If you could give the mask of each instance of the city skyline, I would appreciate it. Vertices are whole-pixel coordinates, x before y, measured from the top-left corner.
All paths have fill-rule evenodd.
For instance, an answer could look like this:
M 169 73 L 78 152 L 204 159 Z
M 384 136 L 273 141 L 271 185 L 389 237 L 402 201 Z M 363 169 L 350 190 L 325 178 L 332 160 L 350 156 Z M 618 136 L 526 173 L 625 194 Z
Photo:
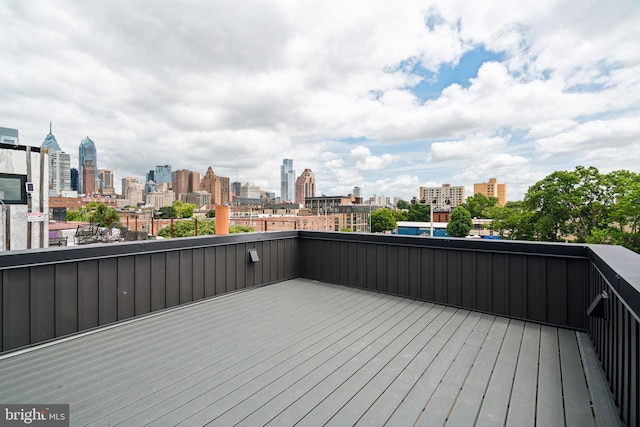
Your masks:
M 541 1 L 527 7 L 491 1 L 471 6 L 466 2 L 364 2 L 309 4 L 303 1 L 214 3 L 194 0 L 185 6 L 158 0 L 152 9 L 141 3 L 88 3 L 27 0 L 0 6 L 5 35 L 0 41 L 4 54 L 0 59 L 3 125 L 20 130 L 20 144 L 39 145 L 52 121 L 58 143 L 76 165 L 77 143 L 88 134 L 101 151 L 98 168 L 109 167 L 117 177 L 137 176 L 142 183 L 149 167 L 171 162 L 176 169 L 186 168 L 203 173 L 211 164 L 220 176 L 237 177 L 271 191 L 280 189 L 279 167 L 283 158 L 295 159 L 298 169 L 313 169 L 320 194 L 347 194 L 356 185 L 368 196 L 374 193 L 411 199 L 420 188 L 450 183 L 468 186 L 495 176 L 509 184 L 509 200 L 520 200 L 529 186 L 555 170 L 573 170 L 576 165 L 592 165 L 604 172 L 617 169 L 638 170 L 640 163 L 640 81 L 640 9 L 633 0 L 615 0 L 611 2 Z

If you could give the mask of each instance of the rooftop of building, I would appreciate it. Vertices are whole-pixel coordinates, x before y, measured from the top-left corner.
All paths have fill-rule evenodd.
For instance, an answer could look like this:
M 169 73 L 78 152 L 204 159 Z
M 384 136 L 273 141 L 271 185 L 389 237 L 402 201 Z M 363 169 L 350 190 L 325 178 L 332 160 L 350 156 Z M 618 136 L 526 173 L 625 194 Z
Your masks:
M 147 425 L 294 425 L 622 425 L 636 425 L 638 410 L 638 318 L 640 274 L 637 255 L 614 247 L 477 241 L 344 233 L 275 232 L 43 250 L 0 255 L 1 310 L 0 403 L 70 403 L 71 425 Z M 602 314 L 594 309 L 604 287 L 609 293 Z

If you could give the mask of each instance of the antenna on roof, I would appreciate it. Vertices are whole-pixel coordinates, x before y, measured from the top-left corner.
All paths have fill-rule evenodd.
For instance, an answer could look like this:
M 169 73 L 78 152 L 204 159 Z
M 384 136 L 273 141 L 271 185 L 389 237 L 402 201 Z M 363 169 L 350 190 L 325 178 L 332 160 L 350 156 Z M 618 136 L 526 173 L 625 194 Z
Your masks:
M 50 132 L 48 133 L 52 134 L 52 123 L 50 119 Z

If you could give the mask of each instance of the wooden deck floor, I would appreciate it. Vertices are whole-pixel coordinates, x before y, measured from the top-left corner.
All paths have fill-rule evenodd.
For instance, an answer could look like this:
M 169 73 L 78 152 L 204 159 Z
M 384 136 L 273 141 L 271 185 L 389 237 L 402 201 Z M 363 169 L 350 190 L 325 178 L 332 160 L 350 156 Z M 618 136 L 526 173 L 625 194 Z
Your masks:
M 71 425 L 206 425 L 355 425 L 514 426 L 619 425 L 619 419 L 586 334 L 367 291 L 299 279 L 227 295 L 19 354 L 0 357 L 0 403 L 70 403 Z

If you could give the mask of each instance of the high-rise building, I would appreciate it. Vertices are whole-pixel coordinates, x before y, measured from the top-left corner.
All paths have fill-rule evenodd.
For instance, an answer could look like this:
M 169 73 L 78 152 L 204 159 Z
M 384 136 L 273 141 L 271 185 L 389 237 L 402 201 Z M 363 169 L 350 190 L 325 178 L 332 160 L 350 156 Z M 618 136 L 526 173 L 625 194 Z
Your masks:
M 507 200 L 507 185 L 503 183 L 497 183 L 497 178 L 490 178 L 489 182 L 483 183 L 474 183 L 474 194 L 482 194 L 488 197 L 497 197 L 499 206 L 504 206 Z
M 79 177 L 78 190 L 80 193 L 89 194 L 96 191 L 96 182 L 98 181 L 97 154 L 95 143 L 87 136 L 81 141 L 79 149 Z M 91 161 L 93 176 L 93 180 L 84 173 L 86 165 L 88 161 Z M 85 179 L 89 179 L 89 182 L 85 184 Z M 88 191 L 88 189 L 92 189 L 94 191 Z M 84 188 L 86 184 L 88 188 Z
M 172 170 L 171 165 L 157 165 L 155 171 L 154 176 L 152 180 L 157 184 L 167 183 L 172 184 Z
M 230 188 L 229 183 L 230 179 L 226 177 L 217 176 L 212 169 L 212 167 L 208 167 L 204 177 L 201 179 L 200 189 L 211 194 L 211 199 L 210 203 L 216 205 L 223 205 L 230 202 Z
M 0 143 L 5 144 L 17 146 L 19 145 L 19 133 L 17 129 L 8 128 L 0 127 Z
M 293 168 L 293 159 L 283 159 L 283 163 L 281 166 L 281 202 L 295 202 L 295 171 Z
M 151 181 L 155 182 L 155 170 L 149 170 L 146 176 L 146 181 Z
M 54 151 L 49 154 L 49 159 L 50 167 L 49 171 L 50 179 L 49 185 L 51 190 L 53 190 L 56 195 L 63 191 L 68 191 L 72 189 L 71 182 L 71 178 L 70 155 L 61 151 Z
M 186 194 L 200 190 L 200 173 L 191 171 L 186 169 L 182 169 L 174 172 L 172 172 L 172 188 L 175 194 L 176 200 L 186 201 Z
M 448 211 L 465 202 L 465 186 L 452 186 L 449 184 L 444 184 L 440 187 L 420 187 L 420 199 L 422 203 L 432 205 L 434 211 Z
M 245 183 L 245 184 L 241 186 L 240 194 L 239 196 L 240 198 L 255 199 L 259 199 L 260 197 L 260 188 L 256 185 L 249 183 Z
M 143 202 L 143 187 L 136 177 L 127 177 L 122 179 L 122 193 L 125 199 L 128 199 L 128 204 L 131 206 L 137 206 L 138 204 Z
M 70 172 L 71 184 L 71 190 L 76 191 L 78 191 L 79 187 L 79 173 L 77 169 L 75 168 L 71 168 Z
M 83 187 L 82 192 L 85 194 L 91 194 L 96 193 L 98 189 L 96 183 L 98 182 L 95 176 L 95 170 L 93 160 L 89 159 L 86 159 L 83 164 L 81 179 Z
M 306 168 L 300 176 L 296 179 L 295 188 L 295 202 L 299 204 L 304 206 L 306 197 L 315 197 L 315 188 L 316 190 L 315 176 L 311 169 Z
M 70 155 L 62 151 L 55 137 L 52 133 L 52 125 L 50 121 L 50 131 L 46 136 L 42 144 L 42 148 L 47 150 L 49 154 L 49 174 L 48 178 L 49 182 L 49 188 L 54 195 L 59 195 L 61 191 L 70 191 L 71 189 Z
M 98 173 L 100 184 L 100 189 L 110 188 L 114 188 L 114 174 L 113 170 L 103 169 L 99 169 Z
M 241 182 L 236 181 L 231 184 L 231 191 L 235 197 L 240 197 Z

